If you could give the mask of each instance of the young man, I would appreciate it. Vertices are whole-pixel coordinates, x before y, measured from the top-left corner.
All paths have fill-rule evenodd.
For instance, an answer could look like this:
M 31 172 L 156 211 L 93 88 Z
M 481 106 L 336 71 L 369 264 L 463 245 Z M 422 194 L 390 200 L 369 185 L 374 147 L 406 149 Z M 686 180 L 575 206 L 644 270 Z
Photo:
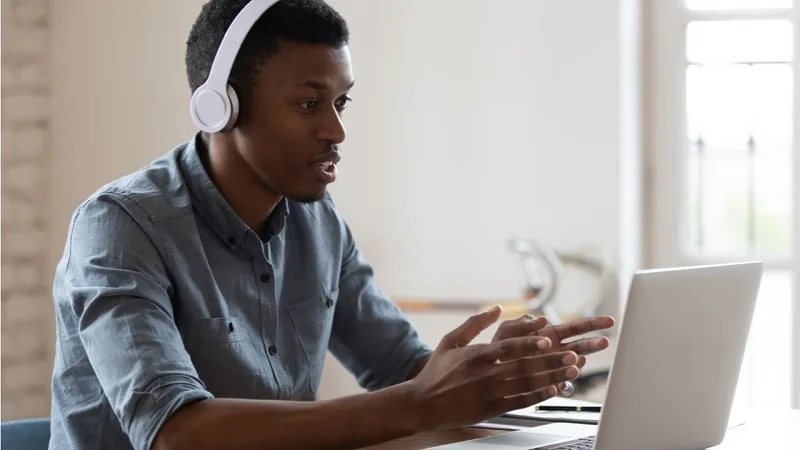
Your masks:
M 473 338 L 499 318 L 498 308 L 474 316 L 443 339 L 435 350 L 427 347 L 400 311 L 373 284 L 372 272 L 325 189 L 335 178 L 345 134 L 342 118 L 353 82 L 345 20 L 321 0 L 283 0 L 268 10 L 251 30 L 236 59 L 230 79 L 241 104 L 235 126 L 223 133 L 199 134 L 143 169 L 101 188 L 75 211 L 54 285 L 58 338 L 53 381 L 51 449 L 352 448 L 378 443 L 425 430 L 475 423 L 512 409 L 528 406 L 555 395 L 559 384 L 577 377 L 585 355 L 606 348 L 605 338 L 585 338 L 563 345 L 561 340 L 614 325 L 611 317 L 594 318 L 554 327 L 541 318 L 526 317 L 503 323 L 491 344 L 468 345 Z M 188 38 L 186 57 L 189 84 L 193 90 L 205 81 L 222 37 L 247 0 L 211 0 L 202 10 Z M 325 354 L 329 348 L 369 392 L 328 401 L 314 401 Z

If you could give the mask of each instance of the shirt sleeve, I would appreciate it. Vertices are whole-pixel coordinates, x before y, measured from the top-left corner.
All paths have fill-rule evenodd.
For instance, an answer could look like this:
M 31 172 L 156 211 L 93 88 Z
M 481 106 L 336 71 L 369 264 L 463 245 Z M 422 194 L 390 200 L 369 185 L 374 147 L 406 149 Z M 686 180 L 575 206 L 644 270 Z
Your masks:
M 344 223 L 344 254 L 330 346 L 331 353 L 354 375 L 362 387 L 369 390 L 381 389 L 408 380 L 413 370 L 432 351 L 420 338 L 416 329 L 397 306 L 376 287 L 373 277 L 373 270 L 357 247 L 348 226 Z
M 73 217 L 65 257 L 59 265 L 54 290 L 55 300 L 62 307 L 71 308 L 78 326 L 77 332 L 103 391 L 135 449 L 150 449 L 157 433 L 169 417 L 183 405 L 212 397 L 199 378 L 185 349 L 174 319 L 170 293 L 172 288 L 159 246 L 161 242 L 155 227 L 137 204 L 122 196 L 111 194 L 101 194 L 78 209 Z

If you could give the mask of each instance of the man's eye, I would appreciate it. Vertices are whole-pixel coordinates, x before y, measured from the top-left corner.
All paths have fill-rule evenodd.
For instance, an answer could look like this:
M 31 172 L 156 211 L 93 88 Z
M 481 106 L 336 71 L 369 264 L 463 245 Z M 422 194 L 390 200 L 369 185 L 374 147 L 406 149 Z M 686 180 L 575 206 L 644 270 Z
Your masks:
M 338 99 L 335 104 L 337 110 L 341 111 L 345 109 L 347 105 L 352 99 L 348 97 L 344 97 L 339 99 Z
M 318 102 L 315 100 L 311 100 L 309 101 L 303 102 L 299 105 L 303 108 L 312 111 L 317 107 Z

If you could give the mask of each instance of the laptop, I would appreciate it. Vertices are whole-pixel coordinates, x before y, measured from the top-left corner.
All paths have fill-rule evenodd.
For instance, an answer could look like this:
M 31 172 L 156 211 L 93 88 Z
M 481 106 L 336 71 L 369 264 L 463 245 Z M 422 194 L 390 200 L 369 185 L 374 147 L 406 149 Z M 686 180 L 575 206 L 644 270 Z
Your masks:
M 633 275 L 627 304 L 619 328 L 618 342 L 603 408 L 597 424 L 556 423 L 528 428 L 499 435 L 435 447 L 441 450 L 497 450 L 562 449 L 615 450 L 703 449 L 719 445 L 725 436 L 763 272 L 762 262 L 736 263 L 638 271 Z

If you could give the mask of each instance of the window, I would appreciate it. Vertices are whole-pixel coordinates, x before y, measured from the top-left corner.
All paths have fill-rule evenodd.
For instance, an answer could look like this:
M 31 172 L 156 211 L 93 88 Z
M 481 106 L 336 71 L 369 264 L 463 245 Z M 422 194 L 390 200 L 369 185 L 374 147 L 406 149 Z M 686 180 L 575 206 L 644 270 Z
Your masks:
M 779 408 L 800 407 L 800 373 L 800 244 L 800 153 L 794 139 L 798 131 L 796 49 L 797 8 L 792 0 L 668 0 L 648 3 L 648 38 L 650 50 L 648 65 L 649 173 L 651 177 L 648 260 L 650 266 L 666 266 L 760 259 L 766 268 L 735 403 L 746 408 Z
M 687 0 L 686 5 L 688 9 L 696 11 L 711 10 L 732 10 L 751 9 L 790 8 L 792 5 L 792 0 Z
M 792 25 L 789 20 L 738 20 L 734 21 L 690 21 L 686 33 L 686 104 L 688 140 L 689 198 L 686 204 L 690 239 L 686 244 L 697 255 L 736 256 L 747 254 L 787 256 L 791 251 L 792 194 L 791 181 L 793 104 Z

